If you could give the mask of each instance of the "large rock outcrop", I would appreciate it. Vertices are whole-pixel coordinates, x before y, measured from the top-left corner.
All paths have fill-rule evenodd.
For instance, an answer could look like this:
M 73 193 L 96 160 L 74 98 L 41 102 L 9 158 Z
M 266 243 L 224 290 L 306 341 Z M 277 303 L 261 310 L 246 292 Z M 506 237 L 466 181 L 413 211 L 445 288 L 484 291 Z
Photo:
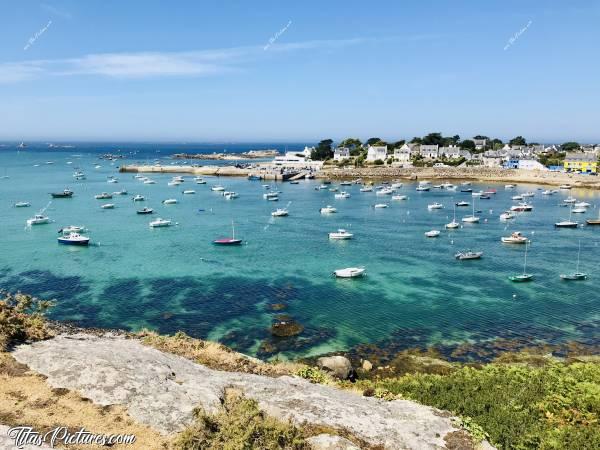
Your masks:
M 256 400 L 261 408 L 274 417 L 300 424 L 305 423 L 335 429 L 343 429 L 370 444 L 383 446 L 388 449 L 434 449 L 445 448 L 445 436 L 457 431 L 448 414 L 407 400 L 384 401 L 323 385 L 313 384 L 301 378 L 286 376 L 277 378 L 213 370 L 181 357 L 161 352 L 132 339 L 116 336 L 61 335 L 53 339 L 19 347 L 13 353 L 15 359 L 47 377 L 47 382 L 54 387 L 76 390 L 98 405 L 120 404 L 125 406 L 132 418 L 165 434 L 178 431 L 191 422 L 193 409 L 198 406 L 209 412 L 218 411 L 226 387 L 236 387 L 248 397 Z

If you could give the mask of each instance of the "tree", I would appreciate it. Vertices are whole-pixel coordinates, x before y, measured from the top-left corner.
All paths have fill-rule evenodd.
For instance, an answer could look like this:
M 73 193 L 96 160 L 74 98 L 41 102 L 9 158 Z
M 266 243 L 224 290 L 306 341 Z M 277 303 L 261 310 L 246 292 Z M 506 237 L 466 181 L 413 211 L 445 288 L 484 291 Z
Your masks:
M 406 142 L 405 140 L 400 140 L 393 143 L 391 146 L 393 149 L 402 147 Z
M 460 144 L 460 148 L 463 149 L 473 151 L 475 150 L 475 144 L 473 140 L 465 139 L 467 140 L 463 140 Z
M 373 145 L 377 143 L 377 142 L 381 142 L 381 139 L 377 137 L 371 137 L 373 138 L 369 138 L 366 142 L 367 145 Z
M 509 141 L 509 143 L 512 147 L 513 145 L 517 146 L 523 146 L 527 145 L 526 139 L 525 138 L 521 136 L 517 136 Z
M 346 147 L 351 149 L 359 147 L 363 144 L 362 143 L 358 138 L 347 138 L 340 142 L 340 146 L 342 147 Z
M 486 139 L 484 140 L 489 140 L 489 137 L 481 135 L 477 135 L 472 138 L 475 140 L 481 140 Z
M 436 132 L 434 133 L 430 133 L 423 138 L 422 143 L 426 145 L 443 145 L 443 138 L 441 134 L 442 133 Z
M 321 141 L 320 141 L 316 148 L 311 152 L 311 159 L 316 160 L 325 160 L 329 159 L 333 157 L 333 153 L 332 146 L 333 141 L 330 139 L 326 139 Z
M 560 147 L 563 152 L 578 150 L 579 150 L 580 146 L 580 144 L 576 142 L 571 141 L 569 142 L 562 143 Z
M 409 142 L 411 143 L 420 144 L 422 143 L 422 139 L 419 137 L 413 137 L 411 141 Z
M 442 145 L 444 146 L 457 145 L 460 141 L 460 137 L 459 135 L 455 135 L 451 137 L 444 137 L 443 140 Z

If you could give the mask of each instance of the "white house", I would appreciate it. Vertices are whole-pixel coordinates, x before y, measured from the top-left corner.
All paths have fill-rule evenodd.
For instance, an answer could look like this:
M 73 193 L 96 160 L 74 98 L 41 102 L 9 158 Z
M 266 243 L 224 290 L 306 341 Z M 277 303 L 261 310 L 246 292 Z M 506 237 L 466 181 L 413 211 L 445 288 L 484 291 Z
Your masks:
M 518 164 L 518 168 L 520 169 L 531 170 L 548 170 L 548 168 L 546 167 L 538 161 L 533 159 L 519 159 Z
M 486 147 L 487 143 L 487 139 L 473 139 L 475 145 L 475 149 L 478 150 L 484 149 Z
M 385 146 L 369 146 L 368 149 L 366 161 L 374 161 L 378 160 L 385 161 L 387 156 L 387 145 Z
M 400 148 L 398 148 L 394 149 L 394 159 L 400 162 L 409 162 L 411 159 L 411 150 L 406 144 Z
M 438 157 L 439 146 L 437 144 L 433 145 L 421 145 L 420 150 L 420 154 L 425 158 L 434 159 Z
M 455 145 L 451 145 L 447 147 L 440 147 L 438 153 L 441 158 L 443 156 L 450 159 L 456 159 L 460 158 L 460 148 Z
M 334 151 L 334 160 L 337 161 L 350 158 L 350 149 L 346 147 L 337 147 Z
M 304 150 L 301 152 L 292 152 L 295 153 L 302 153 L 306 159 L 310 159 L 311 157 L 312 151 L 316 149 L 315 148 L 314 146 L 312 147 L 305 146 Z

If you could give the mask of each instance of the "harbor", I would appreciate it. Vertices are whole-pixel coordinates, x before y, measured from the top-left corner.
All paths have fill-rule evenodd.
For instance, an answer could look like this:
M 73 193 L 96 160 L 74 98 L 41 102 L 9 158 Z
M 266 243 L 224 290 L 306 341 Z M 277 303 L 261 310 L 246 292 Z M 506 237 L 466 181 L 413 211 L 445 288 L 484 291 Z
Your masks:
M 598 310 L 594 291 L 599 229 L 585 222 L 598 220 L 600 199 L 596 190 L 583 188 L 552 189 L 548 185 L 500 182 L 443 182 L 419 175 L 414 179 L 364 179 L 362 184 L 345 177 L 305 179 L 287 182 L 248 179 L 250 171 L 226 166 L 210 167 L 170 166 L 170 159 L 164 158 L 160 165 L 135 166 L 125 172 L 118 161 L 99 161 L 95 155 L 68 152 L 30 153 L 17 155 L 1 154 L 3 168 L 7 168 L 0 195 L 6 226 L 0 245 L 2 252 L 11 254 L 11 265 L 0 265 L 0 285 L 57 300 L 51 317 L 83 325 L 138 330 L 146 326 L 169 334 L 181 330 L 193 336 L 220 341 L 240 351 L 264 358 L 295 358 L 351 349 L 358 345 L 382 342 L 393 337 L 395 348 L 439 346 L 443 348 L 498 339 L 536 337 L 540 343 L 576 342 L 593 347 Z M 526 273 L 534 276 L 529 283 L 515 283 L 508 278 L 524 273 L 525 246 L 511 244 L 521 236 L 528 239 Z M 272 334 L 284 323 L 289 323 L 295 334 L 283 339 Z M 588 275 L 583 281 L 565 281 L 561 276 L 578 272 Z M 458 259 L 457 254 L 482 253 L 478 259 Z M 40 224 L 27 226 L 26 221 L 41 212 Z M 556 228 L 555 223 L 576 222 L 575 228 Z M 218 242 L 236 241 L 236 245 L 214 245 Z M 73 195 L 51 198 L 67 190 Z M 59 229 L 66 233 L 61 246 Z M 580 216 L 570 210 L 585 208 Z M 462 220 L 474 216 L 478 222 Z

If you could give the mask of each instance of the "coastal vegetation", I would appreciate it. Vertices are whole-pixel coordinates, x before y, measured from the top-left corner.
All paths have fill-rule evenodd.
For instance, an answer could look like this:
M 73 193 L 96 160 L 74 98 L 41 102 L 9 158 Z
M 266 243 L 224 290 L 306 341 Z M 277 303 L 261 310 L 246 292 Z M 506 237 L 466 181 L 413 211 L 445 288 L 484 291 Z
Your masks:
M 29 295 L 18 293 L 14 294 L 6 292 L 0 292 L 0 296 L 4 297 L 0 301 L 0 351 L 5 351 L 11 345 L 23 341 L 44 339 L 49 336 L 49 331 L 44 318 L 44 314 L 52 304 L 51 302 L 38 299 Z

